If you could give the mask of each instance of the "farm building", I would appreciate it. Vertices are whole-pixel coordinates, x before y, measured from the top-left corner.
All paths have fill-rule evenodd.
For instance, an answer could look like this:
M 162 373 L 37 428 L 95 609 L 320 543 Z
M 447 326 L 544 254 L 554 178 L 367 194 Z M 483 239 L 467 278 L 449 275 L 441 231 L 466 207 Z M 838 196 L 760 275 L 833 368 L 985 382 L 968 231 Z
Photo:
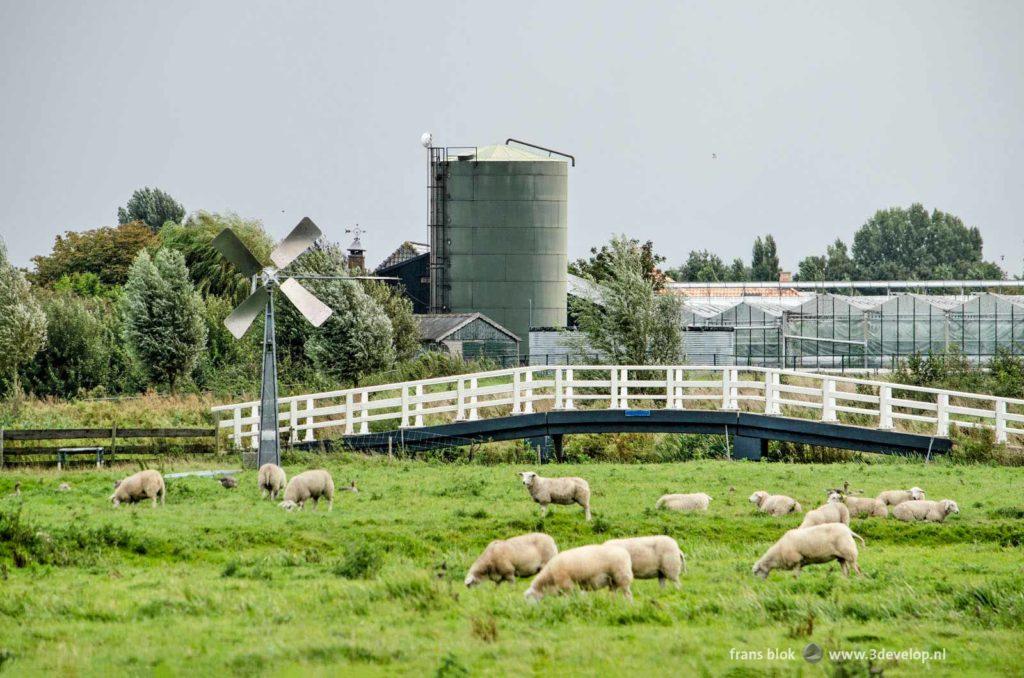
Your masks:
M 518 365 L 518 359 L 520 338 L 509 330 L 480 313 L 460 313 L 458 314 L 436 314 L 415 316 L 419 329 L 424 350 L 442 351 L 468 359 L 481 358 L 491 359 L 504 366 Z

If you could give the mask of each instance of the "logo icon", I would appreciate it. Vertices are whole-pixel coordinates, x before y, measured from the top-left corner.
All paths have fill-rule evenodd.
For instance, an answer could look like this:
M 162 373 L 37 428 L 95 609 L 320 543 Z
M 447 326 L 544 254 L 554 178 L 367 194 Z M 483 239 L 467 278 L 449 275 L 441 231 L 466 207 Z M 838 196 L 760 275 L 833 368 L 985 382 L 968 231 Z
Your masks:
M 811 664 L 815 664 L 821 661 L 823 657 L 823 649 L 814 642 L 807 644 L 803 650 L 802 654 L 805 660 Z

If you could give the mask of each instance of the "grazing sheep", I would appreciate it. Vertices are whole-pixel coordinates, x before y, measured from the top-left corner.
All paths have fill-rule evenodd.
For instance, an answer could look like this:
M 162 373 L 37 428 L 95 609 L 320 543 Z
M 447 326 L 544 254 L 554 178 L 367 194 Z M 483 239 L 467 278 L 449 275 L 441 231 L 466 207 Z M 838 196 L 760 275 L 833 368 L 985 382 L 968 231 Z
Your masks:
M 899 504 L 892 509 L 892 515 L 899 520 L 908 522 L 915 521 L 943 522 L 950 513 L 960 513 L 956 501 L 945 499 L 940 501 L 918 500 L 907 501 Z
M 841 497 L 837 494 L 831 494 L 827 503 L 806 513 L 800 527 L 803 528 L 830 523 L 840 523 L 848 526 L 850 519 L 850 514 L 849 510 L 845 504 L 841 502 Z
M 238 483 L 236 479 L 230 476 L 224 476 L 219 479 L 220 484 L 226 489 L 232 489 L 237 487 Z
M 71 490 L 71 488 L 70 484 L 66 482 L 63 482 L 58 486 L 57 491 L 62 492 L 66 492 Z
M 556 542 L 549 535 L 541 533 L 531 533 L 504 540 L 493 540 L 470 567 L 464 582 L 467 587 L 471 587 L 489 579 L 499 585 L 503 580 L 514 584 L 516 576 L 522 577 L 535 575 L 558 553 Z
M 575 503 L 583 507 L 586 521 L 591 520 L 590 503 L 590 489 L 588 483 L 584 479 L 577 477 L 545 478 L 540 476 L 533 472 L 520 472 L 519 475 L 534 501 L 541 505 L 541 513 L 542 517 L 546 515 L 549 504 L 569 505 Z
M 575 585 L 585 590 L 595 590 L 606 587 L 620 590 L 629 601 L 633 599 L 630 588 L 633 578 L 630 554 L 624 548 L 605 544 L 584 546 L 561 552 L 552 558 L 533 581 L 524 596 L 529 602 L 535 602 L 552 593 L 569 592 Z
M 620 546 L 630 554 L 633 579 L 647 579 L 658 578 L 660 586 L 664 589 L 667 578 L 679 586 L 679 573 L 686 570 L 685 556 L 674 539 L 664 535 L 607 540 L 604 545 Z
M 751 495 L 748 499 L 751 503 L 755 504 L 759 510 L 774 516 L 779 516 L 786 515 L 790 513 L 801 513 L 803 510 L 800 504 L 795 500 L 785 495 L 770 495 L 764 491 L 757 491 Z
M 332 477 L 326 470 L 319 469 L 306 471 L 295 476 L 289 482 L 285 490 L 284 499 L 278 506 L 290 511 L 297 507 L 301 510 L 308 500 L 312 500 L 315 508 L 321 498 L 327 498 L 329 513 L 333 508 L 333 501 L 335 488 Z
M 285 471 L 280 467 L 272 463 L 266 463 L 259 468 L 258 475 L 258 486 L 262 492 L 262 498 L 266 499 L 268 497 L 272 500 L 276 500 L 279 492 L 285 489 L 287 481 Z
M 155 509 L 158 498 L 161 504 L 165 503 L 166 489 L 164 480 L 160 473 L 154 470 L 143 470 L 122 480 L 116 481 L 114 491 L 110 498 L 115 507 L 119 506 L 121 502 L 133 503 L 147 499 L 151 499 Z
M 706 511 L 712 499 L 707 493 L 694 493 L 692 494 L 667 494 L 660 497 L 656 504 L 656 509 L 663 509 L 681 511 Z
M 820 525 L 789 530 L 753 565 L 752 572 L 756 575 L 766 579 L 772 570 L 777 569 L 789 570 L 794 568 L 798 576 L 802 567 L 807 564 L 815 564 L 838 560 L 844 575 L 848 577 L 850 564 L 859 576 L 860 570 L 857 562 L 858 554 L 854 537 L 863 541 L 861 537 L 850 530 L 848 526 L 838 523 L 828 523 Z
M 895 506 L 908 501 L 925 499 L 925 492 L 920 488 L 914 487 L 909 490 L 894 490 L 884 491 L 878 495 L 878 499 L 888 506 Z

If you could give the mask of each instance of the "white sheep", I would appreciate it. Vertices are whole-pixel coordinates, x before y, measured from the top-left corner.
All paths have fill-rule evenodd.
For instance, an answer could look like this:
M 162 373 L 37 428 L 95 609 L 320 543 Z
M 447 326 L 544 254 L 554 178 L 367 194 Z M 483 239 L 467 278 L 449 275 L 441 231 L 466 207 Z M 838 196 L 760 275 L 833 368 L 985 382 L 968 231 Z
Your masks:
M 280 467 L 272 463 L 266 463 L 259 468 L 258 475 L 258 486 L 262 493 L 262 498 L 267 499 L 276 500 L 278 493 L 285 489 L 287 481 L 285 471 Z
M 798 576 L 803 565 L 823 563 L 838 559 L 844 575 L 848 576 L 851 564 L 856 573 L 860 575 L 860 569 L 857 561 L 858 555 L 854 537 L 863 541 L 861 537 L 850 530 L 848 526 L 838 523 L 828 523 L 820 525 L 789 530 L 754 564 L 752 571 L 756 575 L 766 579 L 772 570 L 777 569 L 789 570 L 794 568 Z
M 915 521 L 942 522 L 952 513 L 959 513 L 959 508 L 956 501 L 945 499 L 940 501 L 920 500 L 913 500 L 900 503 L 892 509 L 892 515 L 899 520 L 908 522 Z
M 546 515 L 549 504 L 565 505 L 578 504 L 583 507 L 586 521 L 591 520 L 590 501 L 590 489 L 586 480 L 576 477 L 544 478 L 530 471 L 518 473 L 523 483 L 536 503 L 540 504 L 542 517 Z
M 803 510 L 800 504 L 795 500 L 785 495 L 770 495 L 764 491 L 757 491 L 751 495 L 748 499 L 751 503 L 755 504 L 760 511 L 775 516 L 779 516 L 786 515 L 790 513 L 801 513 Z
M 499 584 L 503 581 L 514 583 L 516 577 L 532 576 L 541 570 L 558 552 L 556 543 L 549 535 L 541 533 L 531 533 L 504 540 L 495 540 L 490 543 L 469 569 L 464 582 L 467 587 L 471 587 L 487 579 Z
M 830 523 L 840 523 L 845 525 L 849 525 L 850 519 L 850 513 L 848 507 L 842 501 L 842 496 L 838 493 L 830 493 L 827 503 L 806 513 L 802 522 L 799 528 L 803 528 Z
M 878 495 L 878 499 L 888 506 L 895 506 L 908 501 L 925 499 L 925 493 L 921 488 L 913 487 L 909 490 L 894 490 L 884 491 Z
M 165 503 L 166 489 L 164 480 L 161 474 L 154 470 L 143 470 L 119 481 L 115 482 L 113 494 L 109 498 L 115 507 L 123 503 L 133 503 L 147 499 L 151 499 L 155 509 L 158 499 L 161 505 Z
M 693 493 L 691 494 L 667 494 L 660 497 L 656 503 L 655 509 L 663 509 L 679 511 L 706 511 L 713 498 L 705 493 Z
M 664 588 L 667 579 L 679 586 L 679 574 L 686 571 L 685 557 L 678 544 L 672 537 L 662 535 L 606 540 L 605 545 L 619 546 L 627 550 L 630 556 L 633 579 L 647 579 L 658 578 L 660 586 Z
M 332 477 L 326 470 L 318 469 L 303 472 L 293 477 L 289 482 L 285 490 L 284 499 L 278 506 L 290 511 L 296 508 L 302 509 L 307 501 L 312 500 L 315 508 L 321 498 L 327 499 L 329 513 L 333 508 L 333 502 L 335 487 Z
M 849 510 L 851 517 L 877 517 L 884 518 L 888 516 L 888 510 L 884 501 L 878 498 L 866 498 L 846 496 L 844 494 L 843 501 Z
M 633 580 L 630 554 L 623 547 L 601 544 L 584 546 L 561 552 L 552 558 L 533 581 L 523 596 L 530 602 L 538 601 L 548 594 L 568 592 L 576 585 L 585 590 L 597 590 L 605 587 L 621 591 L 628 600 L 633 601 L 630 586 Z

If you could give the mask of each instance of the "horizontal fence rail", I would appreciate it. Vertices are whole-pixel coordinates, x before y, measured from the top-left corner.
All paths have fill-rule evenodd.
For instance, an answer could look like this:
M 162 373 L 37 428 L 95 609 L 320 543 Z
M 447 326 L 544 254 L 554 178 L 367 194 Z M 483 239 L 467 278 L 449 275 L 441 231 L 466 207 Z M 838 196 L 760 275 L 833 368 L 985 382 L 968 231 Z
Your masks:
M 956 428 L 991 429 L 997 442 L 1024 442 L 1024 400 L 840 376 L 774 368 L 703 365 L 657 366 L 578 365 L 574 366 L 528 366 L 279 398 L 281 433 L 292 444 L 315 441 L 318 435 L 349 435 L 543 411 L 585 409 L 686 409 L 742 411 L 850 424 L 882 430 L 898 430 L 946 437 Z M 235 447 L 259 446 L 259 402 L 252 401 L 212 407 L 219 428 L 226 429 Z
M 110 427 L 103 428 L 45 429 L 0 429 L 0 467 L 12 464 L 27 464 L 56 463 L 61 466 L 72 461 L 90 461 L 94 459 L 97 465 L 134 458 L 140 455 L 151 456 L 162 453 L 161 447 L 153 443 L 139 444 L 140 440 L 174 439 L 179 440 L 190 439 L 194 442 L 180 444 L 181 451 L 188 454 L 213 453 L 217 451 L 217 428 L 130 428 Z M 54 445 L 38 445 L 48 441 L 59 441 Z M 74 441 L 73 446 L 66 441 Z

